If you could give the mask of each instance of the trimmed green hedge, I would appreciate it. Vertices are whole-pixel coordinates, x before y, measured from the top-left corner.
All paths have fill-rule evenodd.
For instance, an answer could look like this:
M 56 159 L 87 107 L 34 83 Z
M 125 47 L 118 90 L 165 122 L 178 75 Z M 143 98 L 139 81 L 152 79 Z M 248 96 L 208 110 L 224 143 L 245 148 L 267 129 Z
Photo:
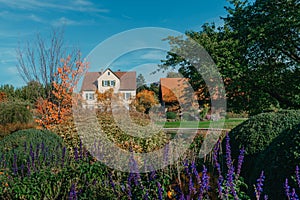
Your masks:
M 296 125 L 300 123 L 300 110 L 285 110 L 276 112 L 262 113 L 251 117 L 230 131 L 229 133 L 232 156 L 233 158 L 237 158 L 240 150 L 243 146 L 245 149 L 245 155 L 244 162 L 242 168 L 242 175 L 245 179 L 245 182 L 249 185 L 255 184 L 260 172 L 254 172 L 255 167 L 256 163 L 261 162 L 258 158 L 260 157 L 262 152 L 264 152 L 277 137 L 281 134 L 289 131 Z M 253 194 L 252 186 L 250 187 L 249 194 Z M 225 151 L 225 142 L 223 142 L 223 148 Z M 278 182 L 279 185 L 284 183 Z M 264 161 L 268 163 L 268 160 Z M 264 159 L 268 159 L 267 157 Z
M 282 132 L 290 129 L 296 124 L 300 123 L 300 110 L 285 110 L 283 111 L 265 113 L 259 114 L 250 118 L 239 125 L 230 131 L 229 134 L 231 141 L 231 145 L 234 156 L 238 156 L 239 150 L 240 148 L 245 147 L 245 155 L 253 155 L 258 153 L 266 149 L 272 141 L 275 138 Z
M 300 123 L 297 125 L 293 127 L 295 128 L 283 132 L 275 139 L 273 141 L 265 151 L 261 153 L 255 164 L 254 170 L 251 174 L 250 181 L 254 183 L 263 169 L 266 179 L 265 177 L 265 182 L 264 189 L 266 193 L 272 199 L 285 199 L 285 194 L 283 188 L 284 183 L 286 178 L 290 179 L 289 180 L 289 185 L 295 188 L 299 187 L 292 181 L 291 177 L 295 175 L 295 169 L 297 165 L 300 167 Z

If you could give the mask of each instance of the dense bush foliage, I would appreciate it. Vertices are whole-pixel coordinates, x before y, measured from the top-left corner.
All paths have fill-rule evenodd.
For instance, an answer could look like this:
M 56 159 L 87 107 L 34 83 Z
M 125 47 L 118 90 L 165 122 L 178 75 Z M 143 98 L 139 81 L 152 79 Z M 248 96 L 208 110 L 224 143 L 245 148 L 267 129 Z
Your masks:
M 13 133 L 3 138 L 0 142 L 0 153 L 2 161 L 5 161 L 6 165 L 9 167 L 14 164 L 18 164 L 19 166 L 23 165 L 27 165 L 28 159 L 34 160 L 38 162 L 38 158 L 43 159 L 47 156 L 51 155 L 54 157 L 59 157 L 63 155 L 62 149 L 65 146 L 63 141 L 60 137 L 53 133 L 49 131 L 45 130 L 28 129 L 26 130 L 21 130 Z M 67 151 L 63 153 L 67 156 L 67 152 Z M 38 149 L 34 152 L 33 149 Z
M 33 120 L 33 116 L 30 110 L 30 104 L 25 102 L 19 101 L 6 101 L 0 103 L 0 139 L 1 139 L 5 136 L 15 131 L 28 128 L 32 128 L 35 126 Z
M 169 119 L 176 119 L 177 116 L 175 112 L 167 112 L 166 114 L 166 118 Z
M 284 111 L 273 112 L 267 113 L 262 113 L 252 117 L 242 123 L 230 131 L 229 135 L 232 141 L 232 148 L 234 152 L 238 152 L 238 149 L 245 147 L 245 155 L 253 155 L 262 151 L 266 149 L 272 141 L 275 138 L 283 131 L 291 129 L 294 125 L 300 123 L 300 110 L 286 110 Z
M 261 153 L 256 163 L 250 176 L 251 181 L 255 182 L 261 171 L 263 170 L 266 177 L 266 182 L 264 187 L 267 194 L 269 195 L 270 199 L 284 199 L 285 194 L 284 192 L 282 183 L 284 183 L 285 179 L 295 175 L 295 166 L 300 164 L 300 122 L 298 125 L 294 126 L 294 128 L 283 132 L 275 139 L 272 142 L 266 150 Z M 292 186 L 296 187 L 295 185 Z
M 0 124 L 2 125 L 14 123 L 28 123 L 32 121 L 32 114 L 29 108 L 29 105 L 23 102 L 17 102 L 19 101 L 15 102 L 4 102 L 0 103 Z
M 236 127 L 230 131 L 229 135 L 231 139 L 231 144 L 233 152 L 234 157 L 238 156 L 238 150 L 244 146 L 245 151 L 245 155 L 244 168 L 242 174 L 245 178 L 246 183 L 249 185 L 253 185 L 255 180 L 250 180 L 249 176 L 253 171 L 256 162 L 261 162 L 257 160 L 261 153 L 267 149 L 274 139 L 276 139 L 280 134 L 292 129 L 293 125 L 300 123 L 300 111 L 296 110 L 285 110 L 276 112 L 264 113 L 254 116 L 250 118 Z M 260 172 L 257 171 L 255 175 L 258 176 Z

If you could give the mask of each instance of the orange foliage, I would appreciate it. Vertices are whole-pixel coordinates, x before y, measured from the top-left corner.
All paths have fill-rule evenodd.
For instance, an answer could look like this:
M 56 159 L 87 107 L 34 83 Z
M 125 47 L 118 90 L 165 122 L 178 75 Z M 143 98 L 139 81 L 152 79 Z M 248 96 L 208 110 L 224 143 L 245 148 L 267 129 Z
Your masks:
M 72 94 L 81 76 L 86 70 L 88 67 L 87 63 L 84 63 L 78 60 L 76 63 L 70 64 L 70 56 L 66 60 L 62 60 L 63 66 L 58 68 L 56 74 L 54 75 L 58 77 L 58 81 L 52 83 L 52 95 L 46 99 L 40 98 L 37 102 L 36 109 L 37 107 L 37 113 L 39 117 L 36 121 L 38 124 L 44 127 L 49 128 L 53 125 L 61 123 L 71 116 L 72 112 Z
M 102 93 L 97 90 L 96 92 L 97 98 L 97 100 L 101 108 L 105 111 L 107 111 L 111 103 L 111 100 L 113 96 L 113 92 L 114 92 L 113 88 L 111 88 Z
M 136 110 L 142 112 L 147 113 L 151 107 L 158 104 L 159 103 L 156 97 L 154 92 L 152 91 L 147 90 L 143 90 L 137 94 L 135 100 L 133 102 L 132 106 L 136 108 Z
M 7 96 L 5 92 L 0 92 L 0 102 L 4 102 L 7 101 Z

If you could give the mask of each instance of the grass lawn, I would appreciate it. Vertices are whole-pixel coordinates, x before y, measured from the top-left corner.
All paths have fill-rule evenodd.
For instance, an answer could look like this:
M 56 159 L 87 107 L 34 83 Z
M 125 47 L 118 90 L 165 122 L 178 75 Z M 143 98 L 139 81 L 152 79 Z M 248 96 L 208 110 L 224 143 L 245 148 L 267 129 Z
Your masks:
M 223 128 L 227 129 L 231 129 L 238 125 L 247 119 L 245 118 L 231 118 L 229 119 L 223 119 L 215 122 L 207 121 L 198 121 L 200 122 L 194 121 L 184 121 L 168 122 L 158 122 L 159 125 L 161 125 L 164 123 L 164 128 L 179 128 L 181 125 L 181 128 L 197 128 L 195 127 L 202 128 L 209 128 L 210 123 L 224 123 L 224 127 Z

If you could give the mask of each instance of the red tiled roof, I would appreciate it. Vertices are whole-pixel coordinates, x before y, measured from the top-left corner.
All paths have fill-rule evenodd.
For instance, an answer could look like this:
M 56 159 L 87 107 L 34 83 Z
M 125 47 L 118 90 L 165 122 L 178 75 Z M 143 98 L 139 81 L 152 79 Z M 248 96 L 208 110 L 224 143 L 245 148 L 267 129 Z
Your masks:
M 162 100 L 165 102 L 171 102 L 178 101 L 180 100 L 181 102 L 187 97 L 186 93 L 188 92 L 190 86 L 187 78 L 161 78 L 160 81 L 161 86 Z

